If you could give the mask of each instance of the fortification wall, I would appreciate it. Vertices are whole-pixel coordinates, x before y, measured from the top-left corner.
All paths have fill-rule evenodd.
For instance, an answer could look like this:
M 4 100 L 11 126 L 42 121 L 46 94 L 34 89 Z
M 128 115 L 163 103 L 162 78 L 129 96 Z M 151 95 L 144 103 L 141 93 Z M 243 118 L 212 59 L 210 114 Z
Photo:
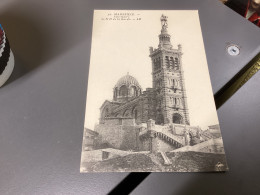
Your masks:
M 138 150 L 139 148 L 140 143 L 139 138 L 139 127 L 135 125 L 134 124 L 134 120 L 132 119 L 112 119 L 114 120 L 109 120 L 104 123 L 106 124 L 100 124 L 95 126 L 95 132 L 96 130 L 99 134 L 98 138 L 99 148 L 113 148 L 123 150 Z

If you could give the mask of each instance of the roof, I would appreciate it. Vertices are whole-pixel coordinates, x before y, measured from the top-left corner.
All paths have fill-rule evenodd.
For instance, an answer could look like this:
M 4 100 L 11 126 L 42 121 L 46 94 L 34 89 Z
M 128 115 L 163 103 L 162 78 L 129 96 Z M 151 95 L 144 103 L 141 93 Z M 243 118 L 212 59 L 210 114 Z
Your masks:
M 138 82 L 137 79 L 127 73 L 128 74 L 120 78 L 115 86 L 115 87 L 119 87 L 118 88 L 124 85 L 128 86 L 133 85 L 138 87 L 141 88 L 141 87 Z

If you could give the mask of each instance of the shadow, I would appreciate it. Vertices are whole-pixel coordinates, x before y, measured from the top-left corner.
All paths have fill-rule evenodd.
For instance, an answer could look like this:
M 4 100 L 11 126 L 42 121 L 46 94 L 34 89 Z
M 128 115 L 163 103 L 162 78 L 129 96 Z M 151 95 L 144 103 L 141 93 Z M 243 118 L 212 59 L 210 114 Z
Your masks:
M 79 10 L 79 5 L 74 2 L 68 3 L 58 9 L 54 6 L 50 5 L 52 3 L 38 2 L 36 3 L 32 1 L 24 2 L 21 1 L 14 3 L 0 12 L 0 21 L 5 31 L 15 58 L 15 66 L 12 75 L 4 86 L 5 86 L 19 78 L 41 66 L 47 62 L 69 50 L 80 42 L 86 37 L 89 32 L 82 24 L 82 14 L 86 14 Z
M 35 21 L 29 16 L 25 14 L 18 11 L 15 12 L 7 10 L 6 12 L 0 14 L 1 23 L 5 31 L 9 41 L 10 45 L 15 57 L 15 65 L 14 70 L 11 76 L 5 85 L 6 85 L 19 78 L 25 74 L 38 67 L 44 62 L 47 50 L 48 37 L 44 33 L 43 29 L 42 29 L 37 21 Z
M 139 173 L 133 173 L 135 172 L 131 173 L 123 180 L 111 191 L 108 193 L 109 195 L 126 194 L 130 194 L 144 179 L 150 175 L 150 173 L 149 172 Z

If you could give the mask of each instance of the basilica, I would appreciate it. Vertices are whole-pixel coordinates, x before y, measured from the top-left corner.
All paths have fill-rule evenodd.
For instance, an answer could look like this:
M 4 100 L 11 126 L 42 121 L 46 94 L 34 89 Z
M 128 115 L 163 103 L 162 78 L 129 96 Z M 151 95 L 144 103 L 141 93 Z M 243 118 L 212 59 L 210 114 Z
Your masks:
M 161 24 L 162 28 L 159 37 L 159 43 L 158 48 L 154 48 L 150 47 L 150 56 L 152 64 L 152 79 L 153 81 L 152 88 L 148 88 L 143 91 L 137 79 L 127 73 L 127 74 L 118 80 L 113 89 L 113 100 L 106 100 L 100 108 L 100 124 L 103 124 L 107 121 L 117 119 L 120 121 L 133 118 L 136 124 L 146 123 L 150 119 L 154 120 L 155 124 L 162 125 L 172 123 L 189 125 L 189 117 L 184 78 L 182 59 L 182 48 L 179 44 L 177 49 L 173 48 L 171 41 L 171 37 L 167 30 L 168 25 L 167 22 L 167 17 L 162 15 L 161 20 Z

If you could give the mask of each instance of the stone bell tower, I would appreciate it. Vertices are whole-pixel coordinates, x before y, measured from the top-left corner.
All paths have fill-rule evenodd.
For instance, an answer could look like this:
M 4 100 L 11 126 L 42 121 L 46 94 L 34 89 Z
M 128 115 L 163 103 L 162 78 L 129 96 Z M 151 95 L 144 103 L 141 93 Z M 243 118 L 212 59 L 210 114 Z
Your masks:
M 181 45 L 178 45 L 178 49 L 174 49 L 171 43 L 171 36 L 169 35 L 167 30 L 168 26 L 167 20 L 167 16 L 161 15 L 161 27 L 162 25 L 161 33 L 159 36 L 159 44 L 157 49 L 150 47 L 150 56 L 152 61 L 152 65 L 153 87 L 155 91 L 156 106 L 155 111 L 156 118 L 155 120 L 157 124 L 166 124 L 168 123 L 185 124 L 189 125 L 189 118 L 188 107 L 186 98 L 186 94 L 182 64 L 182 49 Z

